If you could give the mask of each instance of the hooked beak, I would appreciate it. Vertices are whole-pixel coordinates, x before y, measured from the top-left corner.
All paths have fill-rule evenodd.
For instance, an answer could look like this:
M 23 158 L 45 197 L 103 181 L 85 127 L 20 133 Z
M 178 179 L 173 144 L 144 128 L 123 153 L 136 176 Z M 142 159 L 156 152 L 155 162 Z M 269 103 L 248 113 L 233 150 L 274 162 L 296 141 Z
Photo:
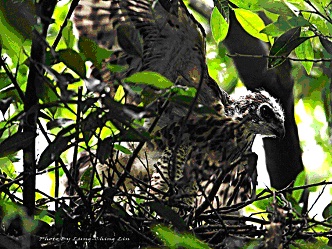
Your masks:
M 285 135 L 285 128 L 282 124 L 282 126 L 275 127 L 271 127 L 271 129 L 274 134 L 277 138 L 283 139 Z

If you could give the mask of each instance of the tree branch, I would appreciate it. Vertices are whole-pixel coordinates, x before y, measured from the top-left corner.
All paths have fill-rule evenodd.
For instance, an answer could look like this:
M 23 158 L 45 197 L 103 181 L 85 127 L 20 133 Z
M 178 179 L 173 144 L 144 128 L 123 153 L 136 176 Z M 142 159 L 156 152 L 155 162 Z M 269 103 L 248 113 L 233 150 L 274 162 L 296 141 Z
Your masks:
M 301 149 L 299 143 L 298 132 L 294 117 L 294 105 L 293 88 L 294 82 L 291 76 L 291 65 L 287 60 L 281 65 L 272 69 L 268 69 L 267 64 L 267 60 L 269 49 L 269 45 L 249 35 L 241 26 L 238 22 L 233 11 L 230 9 L 230 26 L 229 31 L 224 43 L 230 54 L 238 55 L 241 54 L 249 56 L 236 56 L 232 58 L 242 80 L 247 88 L 251 90 L 263 88 L 269 92 L 273 96 L 279 99 L 285 111 L 285 125 L 286 133 L 284 138 L 280 140 L 278 139 L 264 138 L 263 140 L 265 151 L 267 168 L 271 181 L 271 185 L 277 189 L 281 189 L 291 184 L 299 172 L 303 170 L 303 164 L 301 156 Z M 198 0 L 191 0 L 190 5 L 196 10 Z M 210 13 L 205 13 L 204 16 L 209 19 Z
M 46 49 L 44 44 L 38 35 L 34 34 L 32 39 L 31 56 L 27 85 L 24 100 L 24 110 L 26 115 L 23 126 L 23 131 L 37 133 L 36 131 L 38 115 L 38 102 L 39 104 L 37 93 L 38 86 L 43 83 L 43 78 L 40 73 L 43 71 L 39 64 L 43 64 L 45 61 L 45 55 Z M 27 209 L 27 214 L 30 216 L 34 216 L 35 202 L 36 158 L 35 151 L 35 139 L 32 139 L 23 151 L 24 180 L 23 183 L 23 204 Z M 53 0 L 46 0 L 36 4 L 37 12 L 46 17 L 51 18 L 57 1 Z M 43 23 L 43 36 L 45 39 L 46 35 L 45 29 L 46 31 L 50 23 Z

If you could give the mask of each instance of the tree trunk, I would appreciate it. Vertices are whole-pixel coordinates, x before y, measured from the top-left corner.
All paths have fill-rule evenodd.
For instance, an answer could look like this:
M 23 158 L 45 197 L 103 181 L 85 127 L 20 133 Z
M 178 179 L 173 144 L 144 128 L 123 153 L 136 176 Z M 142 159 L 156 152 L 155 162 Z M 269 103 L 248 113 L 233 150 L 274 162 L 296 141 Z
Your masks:
M 294 82 L 291 76 L 291 65 L 288 60 L 276 68 L 270 69 L 267 68 L 267 58 L 254 58 L 249 56 L 252 55 L 268 55 L 269 51 L 269 46 L 260 40 L 249 35 L 241 26 L 237 20 L 233 11 L 230 9 L 230 26 L 229 31 L 224 43 L 230 54 L 250 55 L 244 57 L 238 56 L 233 57 L 233 61 L 244 84 L 250 90 L 263 88 L 279 100 L 283 107 L 285 114 L 285 125 L 286 133 L 283 139 L 263 138 L 266 157 L 266 163 L 272 186 L 277 189 L 281 189 L 289 185 L 304 168 L 301 156 L 302 152 L 299 143 L 298 132 L 294 117 L 294 105 L 293 88 Z M 212 10 L 206 11 L 210 8 L 201 8 L 199 1 L 191 0 L 190 4 L 193 9 L 198 9 L 201 14 L 209 19 Z
M 271 185 L 277 189 L 281 189 L 289 185 L 304 168 L 301 156 L 301 149 L 299 143 L 298 132 L 294 117 L 294 105 L 293 88 L 294 82 L 291 76 L 291 66 L 288 60 L 276 68 L 270 69 L 267 68 L 267 58 L 234 57 L 233 60 L 240 76 L 244 84 L 250 91 L 259 88 L 263 88 L 273 96 L 280 100 L 285 112 L 285 125 L 286 133 L 283 139 L 264 138 L 263 140 L 265 151 L 267 168 L 271 181 Z M 224 42 L 230 54 L 261 55 L 268 55 L 269 48 L 265 43 L 253 37 L 246 33 L 236 19 L 234 14 L 231 10 L 230 15 L 230 27 L 228 35 Z

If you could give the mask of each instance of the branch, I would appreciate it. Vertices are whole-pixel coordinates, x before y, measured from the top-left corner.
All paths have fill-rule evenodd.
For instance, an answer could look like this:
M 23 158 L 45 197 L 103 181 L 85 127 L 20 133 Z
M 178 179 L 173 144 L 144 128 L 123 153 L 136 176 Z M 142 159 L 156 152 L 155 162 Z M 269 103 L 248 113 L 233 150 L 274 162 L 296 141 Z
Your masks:
M 35 63 L 30 63 L 28 79 L 27 84 L 24 101 L 24 109 L 26 116 L 23 125 L 23 131 L 36 133 L 38 114 L 38 108 L 36 108 L 39 102 L 37 92 L 38 87 L 43 81 L 43 77 L 40 76 L 39 71 L 43 69 Z M 34 137 L 23 150 L 24 181 L 23 182 L 23 204 L 27 209 L 27 214 L 33 218 L 35 206 L 35 194 L 36 166 L 35 143 L 35 139 Z M 37 35 L 33 35 L 31 51 L 31 60 L 44 65 L 46 51 L 45 44 L 41 42 L 42 39 Z M 35 5 L 42 17 L 51 18 L 57 1 L 53 1 L 45 1 Z M 43 19 L 43 38 L 45 38 L 49 23 Z
M 245 85 L 249 90 L 253 90 L 263 88 L 273 96 L 279 99 L 283 107 L 285 114 L 285 127 L 286 133 L 283 139 L 264 138 L 263 140 L 266 157 L 266 163 L 272 186 L 278 189 L 281 189 L 289 185 L 304 168 L 301 156 L 302 152 L 300 146 L 298 132 L 294 116 L 294 104 L 293 89 L 294 81 L 291 75 L 291 65 L 287 60 L 277 67 L 268 70 L 268 61 L 269 45 L 249 35 L 242 27 L 237 20 L 233 11 L 230 11 L 230 26 L 228 34 L 224 42 L 225 45 L 231 55 L 249 55 L 247 56 L 238 56 L 232 57 L 235 65 L 241 78 Z
M 262 88 L 266 90 L 273 96 L 279 98 L 284 109 L 286 119 L 285 123 L 286 133 L 284 140 L 265 138 L 263 139 L 266 157 L 266 163 L 271 181 L 271 185 L 276 188 L 281 189 L 289 185 L 304 168 L 301 157 L 301 152 L 297 128 L 294 117 L 293 79 L 291 77 L 291 68 L 288 57 L 283 64 L 275 68 L 268 70 L 267 63 L 269 48 L 267 44 L 249 35 L 242 27 L 237 20 L 233 11 L 230 10 L 229 18 L 230 24 L 228 35 L 223 43 L 229 51 L 229 56 L 232 57 L 238 73 L 246 87 L 250 90 Z M 206 6 L 202 8 L 201 1 L 195 0 L 190 0 L 190 6 L 195 10 L 202 14 L 205 18 L 209 19 L 211 14 L 212 8 Z M 315 62 L 326 61 L 324 59 Z M 294 151 L 290 155 L 289 151 Z M 283 172 L 288 172 L 287 176 Z M 327 61 L 332 62 L 328 58 Z
M 79 0 L 74 0 L 71 4 L 70 8 L 65 18 L 64 22 L 61 26 L 58 34 L 52 46 L 53 49 L 56 49 L 57 46 L 60 41 L 60 40 L 62 36 L 63 29 L 67 26 L 69 20 L 74 10 L 78 4 Z
M 283 59 L 293 61 L 298 61 L 313 62 L 317 63 L 318 62 L 332 62 L 332 58 L 311 59 L 303 59 L 293 58 L 285 56 L 277 56 L 263 55 L 243 54 L 236 53 L 232 54 L 228 54 L 228 52 L 226 55 L 232 58 L 236 58 L 237 57 L 242 58 L 240 57 L 247 58 L 264 58 L 279 59 Z
M 5 64 L 5 60 L 1 55 L 0 58 L 0 67 L 2 67 L 5 71 L 7 75 L 13 84 L 15 88 L 18 92 L 20 98 L 23 102 L 25 99 L 25 97 L 23 92 L 21 88 L 20 88 L 18 83 L 16 79 L 12 73 L 8 68 L 6 62 Z

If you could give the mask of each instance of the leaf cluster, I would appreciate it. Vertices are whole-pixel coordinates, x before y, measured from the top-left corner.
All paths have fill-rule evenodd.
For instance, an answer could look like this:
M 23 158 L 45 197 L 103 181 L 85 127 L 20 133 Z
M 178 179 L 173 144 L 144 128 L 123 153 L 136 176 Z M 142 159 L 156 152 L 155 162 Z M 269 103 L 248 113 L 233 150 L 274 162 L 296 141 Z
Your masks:
M 91 63 L 98 68 L 103 67 L 103 61 L 113 53 L 99 47 L 93 41 L 82 38 L 78 40 L 73 34 L 73 26 L 67 15 L 75 2 L 58 3 L 46 40 L 41 35 L 42 29 L 36 21 L 37 14 L 33 6 L 24 1 L 3 1 L 0 6 L 1 47 L 0 70 L 0 109 L 3 116 L 0 122 L 0 170 L 1 228 L 1 245 L 19 249 L 19 240 L 10 239 L 28 233 L 33 235 L 35 248 L 51 248 L 62 245 L 68 248 L 98 248 L 111 245 L 115 248 L 146 246 L 155 247 L 165 245 L 171 248 L 248 247 L 269 248 L 270 243 L 278 243 L 290 248 L 301 248 L 304 244 L 323 248 L 330 238 L 332 210 L 331 203 L 325 207 L 322 214 L 324 221 L 319 222 L 309 217 L 308 209 L 299 204 L 304 190 L 312 186 L 305 186 L 304 175 L 300 175 L 293 188 L 280 191 L 265 190 L 258 194 L 255 201 L 216 210 L 206 210 L 198 217 L 189 216 L 187 208 L 171 201 L 161 202 L 148 191 L 152 165 L 144 164 L 148 179 L 134 173 L 133 161 L 137 158 L 145 162 L 146 158 L 139 153 L 144 143 L 148 143 L 151 138 L 143 126 L 145 117 L 159 118 L 155 111 L 146 107 L 153 101 L 169 101 L 189 106 L 196 93 L 196 89 L 176 87 L 166 78 L 154 72 L 139 72 L 125 78 L 115 78 L 111 86 L 87 77 Z M 227 35 L 229 27 L 228 15 L 230 10 L 234 10 L 236 17 L 244 29 L 252 36 L 270 43 L 269 66 L 273 68 L 285 62 L 293 53 L 306 71 L 301 73 L 299 64 L 294 66 L 304 82 L 310 77 L 310 84 L 298 83 L 296 87 L 305 100 L 311 103 L 314 90 L 321 92 L 324 98 L 317 105 L 322 106 L 331 125 L 331 95 L 328 89 L 330 82 L 322 73 L 328 65 L 322 59 L 332 54 L 331 32 L 332 27 L 329 1 L 272 1 L 264 0 L 238 1 L 232 0 L 229 4 L 221 1 L 213 11 L 210 19 L 212 34 L 217 44 L 211 45 L 217 50 L 216 57 L 208 61 L 211 75 L 218 75 L 219 64 L 231 64 L 221 43 Z M 52 179 L 52 193 L 45 189 L 36 188 L 36 208 L 34 217 L 29 217 L 22 206 L 23 176 L 15 168 L 20 151 L 28 146 L 28 142 L 42 137 L 46 142 L 38 154 L 35 176 L 41 175 Z M 24 106 L 29 70 L 29 66 L 35 62 L 43 69 L 39 73 L 42 80 L 37 87 L 38 104 L 26 112 Z M 45 46 L 46 58 L 42 63 L 30 60 L 31 42 L 37 35 Z M 229 66 L 224 78 L 229 90 L 234 89 L 238 78 L 233 67 Z M 22 124 L 31 113 L 35 117 L 38 133 L 24 132 Z M 127 104 L 128 92 L 133 92 L 143 96 L 143 101 L 138 105 Z M 244 216 L 234 212 L 252 203 L 250 209 L 260 213 Z M 108 67 L 115 76 L 125 70 L 121 65 L 112 65 Z M 65 196 L 59 191 L 61 181 L 65 182 Z M 271 19 L 269 24 L 261 16 L 262 11 Z M 183 211 L 186 215 L 179 215 L 173 208 Z M 153 91 L 145 92 L 146 86 L 152 87 Z M 247 225 L 247 221 L 253 222 L 257 226 Z M 45 236 L 54 240 L 39 240 Z M 317 135 L 323 145 L 326 141 Z M 116 91 L 112 97 L 110 87 Z M 127 40 L 124 31 L 123 44 Z M 324 182 L 316 186 L 328 186 Z M 138 187 L 142 192 L 134 192 Z M 51 203 L 55 209 L 48 208 Z M 74 238 L 85 238 L 79 241 Z

